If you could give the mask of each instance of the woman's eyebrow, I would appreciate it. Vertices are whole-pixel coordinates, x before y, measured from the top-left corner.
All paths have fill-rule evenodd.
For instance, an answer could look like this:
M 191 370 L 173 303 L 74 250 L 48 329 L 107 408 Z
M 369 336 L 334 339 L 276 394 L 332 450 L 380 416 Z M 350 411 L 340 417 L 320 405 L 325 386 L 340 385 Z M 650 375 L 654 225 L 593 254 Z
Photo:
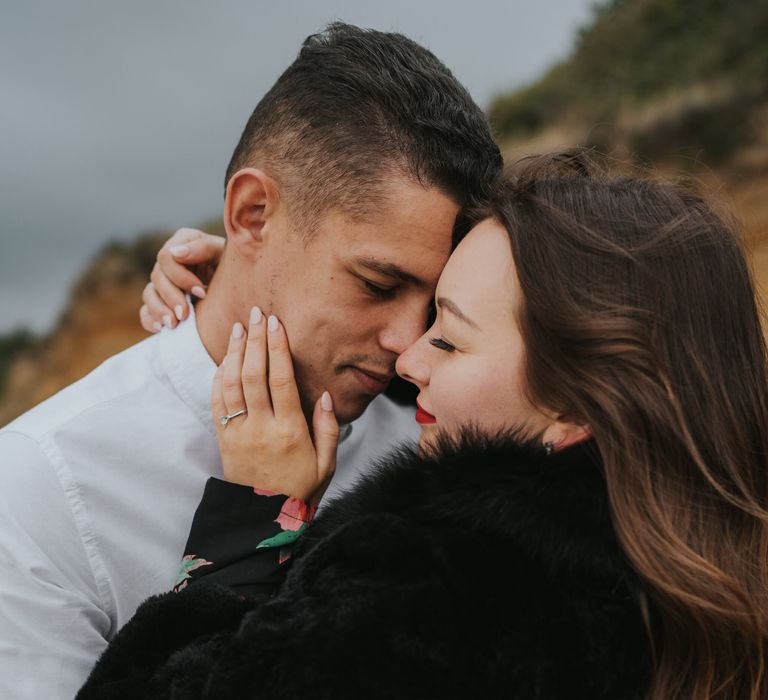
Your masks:
M 460 320 L 476 330 L 481 330 L 479 326 L 465 315 L 453 301 L 445 297 L 438 297 L 435 304 L 440 308 L 449 311 Z

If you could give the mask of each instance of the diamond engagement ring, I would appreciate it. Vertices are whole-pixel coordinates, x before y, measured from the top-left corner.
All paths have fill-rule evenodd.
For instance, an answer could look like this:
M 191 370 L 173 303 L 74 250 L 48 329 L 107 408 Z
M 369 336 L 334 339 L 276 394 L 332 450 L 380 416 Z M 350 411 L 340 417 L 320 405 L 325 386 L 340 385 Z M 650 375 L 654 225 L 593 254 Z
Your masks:
M 226 426 L 229 421 L 234 418 L 247 413 L 247 409 L 245 408 L 228 415 L 221 416 L 219 420 L 220 420 L 221 425 Z

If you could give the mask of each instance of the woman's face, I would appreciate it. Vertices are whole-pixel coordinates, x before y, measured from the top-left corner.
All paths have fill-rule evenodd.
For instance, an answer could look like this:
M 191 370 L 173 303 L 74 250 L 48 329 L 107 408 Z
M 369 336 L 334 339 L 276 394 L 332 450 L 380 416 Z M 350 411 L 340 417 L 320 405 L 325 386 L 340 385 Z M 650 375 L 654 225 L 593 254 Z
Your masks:
M 439 431 L 454 435 L 462 426 L 470 424 L 485 432 L 494 432 L 500 429 L 521 428 L 525 436 L 533 436 L 548 428 L 556 418 L 536 408 L 526 399 L 523 389 L 524 344 L 517 324 L 517 314 L 522 298 L 507 231 L 494 220 L 488 219 L 477 225 L 456 248 L 443 271 L 436 290 L 437 319 L 428 331 L 398 358 L 397 373 L 419 387 L 417 420 L 422 424 L 421 447 L 427 447 Z

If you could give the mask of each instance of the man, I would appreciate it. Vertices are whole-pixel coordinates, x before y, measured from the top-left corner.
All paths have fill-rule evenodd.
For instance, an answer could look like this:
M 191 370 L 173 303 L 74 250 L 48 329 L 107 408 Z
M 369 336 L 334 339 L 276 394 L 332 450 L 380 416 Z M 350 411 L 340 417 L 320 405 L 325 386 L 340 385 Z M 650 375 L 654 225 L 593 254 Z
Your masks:
M 108 360 L 95 371 L 0 431 L 0 697 L 71 698 L 112 636 L 145 597 L 172 587 L 192 517 L 207 478 L 221 475 L 209 401 L 210 383 L 235 321 L 246 322 L 254 304 L 279 316 L 289 333 L 303 405 L 309 407 L 325 389 L 331 392 L 339 421 L 351 425 L 344 431 L 332 491 L 346 488 L 370 457 L 413 432 L 411 414 L 380 396 L 393 374 L 396 356 L 423 332 L 433 288 L 451 247 L 451 235 L 460 210 L 482 197 L 502 159 L 480 110 L 444 66 L 427 51 L 400 35 L 378 33 L 338 24 L 307 40 L 295 61 L 259 103 L 248 122 L 227 171 L 224 219 L 228 242 L 218 271 L 193 317 L 172 333 L 161 333 Z

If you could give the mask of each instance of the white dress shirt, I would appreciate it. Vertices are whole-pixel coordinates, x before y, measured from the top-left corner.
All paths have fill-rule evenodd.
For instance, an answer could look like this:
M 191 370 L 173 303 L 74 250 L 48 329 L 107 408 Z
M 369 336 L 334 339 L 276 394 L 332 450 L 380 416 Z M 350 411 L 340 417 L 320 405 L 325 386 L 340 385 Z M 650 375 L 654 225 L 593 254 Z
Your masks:
M 173 331 L 164 331 L 107 360 L 88 375 L 0 430 L 0 699 L 71 699 L 110 640 L 146 597 L 172 588 L 192 519 L 208 477 L 222 475 L 209 400 L 215 365 L 202 345 L 193 317 Z M 348 488 L 370 460 L 396 443 L 418 436 L 413 412 L 380 395 L 346 433 L 339 449 L 337 470 L 326 498 Z

